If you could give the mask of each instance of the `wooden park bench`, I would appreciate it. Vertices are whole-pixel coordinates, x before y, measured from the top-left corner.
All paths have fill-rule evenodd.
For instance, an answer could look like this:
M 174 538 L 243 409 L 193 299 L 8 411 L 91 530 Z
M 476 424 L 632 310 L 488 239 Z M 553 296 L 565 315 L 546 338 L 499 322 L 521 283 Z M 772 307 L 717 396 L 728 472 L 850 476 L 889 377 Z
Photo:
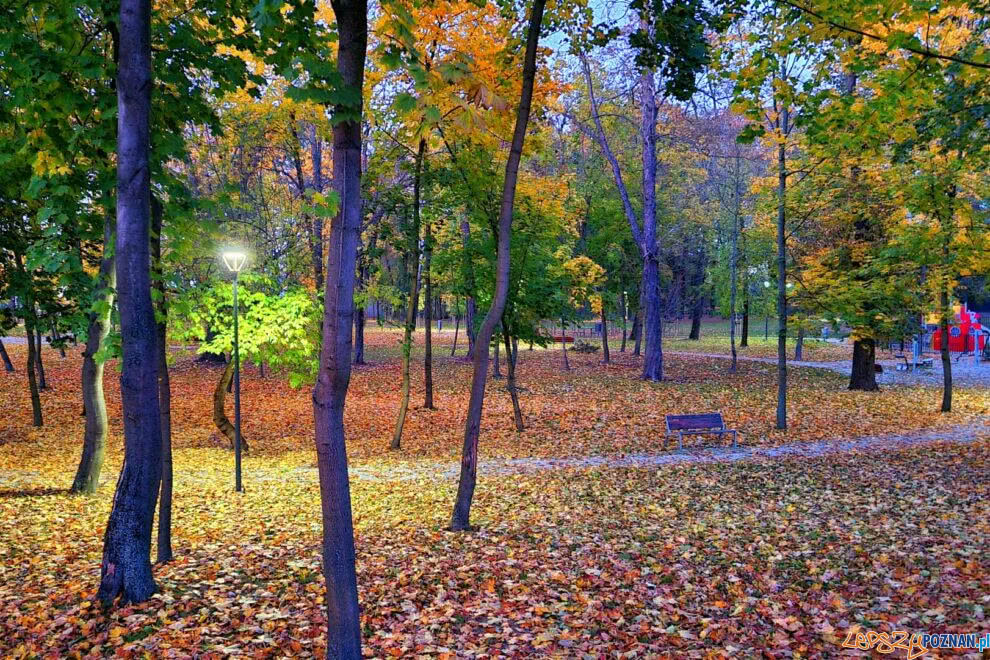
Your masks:
M 709 434 L 722 435 L 732 433 L 732 446 L 736 447 L 737 430 L 727 429 L 721 413 L 706 413 L 699 414 L 665 415 L 666 429 L 666 434 L 664 438 L 665 447 L 667 435 L 678 434 L 678 448 L 681 449 L 683 445 L 683 436 L 687 434 L 694 434 L 698 435 Z

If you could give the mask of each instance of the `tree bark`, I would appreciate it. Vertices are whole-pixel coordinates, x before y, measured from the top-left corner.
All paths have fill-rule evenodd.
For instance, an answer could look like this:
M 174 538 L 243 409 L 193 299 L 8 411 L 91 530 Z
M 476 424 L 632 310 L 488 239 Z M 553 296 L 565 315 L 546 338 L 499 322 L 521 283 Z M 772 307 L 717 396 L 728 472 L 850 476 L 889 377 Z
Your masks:
M 213 420 L 216 427 L 228 441 L 231 449 L 235 450 L 236 438 L 236 429 L 225 413 L 225 403 L 226 395 L 229 391 L 234 375 L 235 362 L 232 357 L 228 362 L 214 391 L 213 398 Z M 241 442 L 242 449 L 246 454 L 250 449 L 247 441 L 242 433 Z
M 118 101 L 117 172 L 117 273 L 123 360 L 120 383 L 123 417 L 125 456 L 105 534 L 100 585 L 97 596 L 107 607 L 120 596 L 124 602 L 143 602 L 157 590 L 150 564 L 151 533 L 161 474 L 161 426 L 158 391 L 158 370 L 156 326 L 151 297 L 149 242 L 150 206 L 149 124 L 152 81 L 150 35 L 150 0 L 121 0 L 119 26 L 120 42 L 117 84 Z
M 786 145 L 783 139 L 778 147 L 778 202 L 777 233 L 777 267 L 778 289 L 777 296 L 778 332 L 777 395 L 776 428 L 784 431 L 787 427 L 786 409 L 787 387 L 787 354 L 786 350 L 787 328 L 786 269 L 786 185 L 787 181 L 786 160 Z M 788 134 L 789 110 L 785 105 L 781 113 L 781 129 L 784 136 Z
M 354 336 L 355 345 L 354 346 L 354 364 L 362 365 L 366 363 L 364 355 L 364 336 L 365 316 L 364 307 L 359 305 L 355 311 Z
M 656 126 L 657 110 L 654 71 L 644 70 L 640 78 L 642 165 L 642 177 L 643 199 L 642 222 L 638 221 L 622 176 L 620 165 L 610 147 L 600 118 L 589 65 L 586 57 L 581 57 L 595 128 L 595 138 L 611 168 L 633 238 L 639 249 L 643 264 L 638 315 L 642 331 L 638 334 L 635 354 L 638 355 L 644 334 L 646 346 L 642 375 L 645 380 L 658 381 L 663 379 L 662 332 L 662 317 L 660 312 L 659 263 L 656 229 Z
M 506 351 L 507 361 L 507 379 L 506 388 L 509 393 L 513 408 L 514 422 L 517 433 L 525 430 L 518 394 L 518 390 L 516 384 L 516 362 L 517 352 L 513 348 L 509 333 L 508 326 L 503 319 L 502 325 L 503 333 L 503 338 Z
M 25 325 L 27 344 L 27 366 L 29 389 L 32 406 L 33 426 L 37 427 L 41 427 L 43 423 L 42 411 L 40 399 L 40 393 L 37 380 L 37 370 L 35 365 L 37 358 L 37 352 L 35 344 L 35 337 L 32 326 L 26 318 Z
M 604 364 L 610 364 L 610 356 L 608 340 L 608 331 L 606 307 L 604 297 L 602 298 L 601 312 L 602 336 L 603 360 Z
M 361 658 L 360 610 L 358 606 L 353 523 L 352 519 L 343 415 L 351 368 L 351 327 L 353 323 L 354 290 L 357 250 L 362 222 L 361 179 L 362 156 L 361 104 L 367 43 L 367 0 L 331 0 L 338 27 L 338 48 L 337 67 L 342 80 L 357 100 L 355 105 L 339 105 L 334 108 L 333 149 L 333 184 L 339 197 L 339 212 L 331 223 L 329 242 L 331 258 L 328 262 L 319 374 L 313 392 L 316 448 L 320 485 L 323 533 L 322 552 L 327 591 L 327 659 Z
M 460 314 L 455 314 L 455 333 L 452 348 L 450 354 L 452 358 L 455 355 L 456 351 L 459 329 L 460 321 Z
M 465 282 L 468 291 L 465 307 L 465 328 L 468 339 L 468 347 L 466 358 L 473 361 L 475 341 L 475 323 L 476 305 L 474 297 L 475 283 L 473 264 L 469 254 L 470 238 L 470 225 L 467 219 L 463 219 L 460 226 L 464 259 L 463 263 Z
M 702 290 L 705 278 L 705 264 L 706 258 L 704 248 L 700 247 L 697 262 L 692 284 L 692 309 L 691 326 L 689 336 L 689 340 L 699 341 L 701 334 L 701 324 L 705 299 Z
M 510 151 L 506 165 L 498 228 L 497 245 L 496 285 L 492 302 L 475 339 L 471 393 L 466 417 L 461 467 L 457 495 L 452 515 L 450 528 L 455 531 L 467 530 L 470 526 L 470 510 L 476 485 L 478 444 L 487 373 L 489 344 L 496 324 L 501 320 L 509 289 L 510 243 L 514 199 L 518 173 L 531 107 L 536 70 L 536 56 L 546 0 L 534 0 L 531 10 L 523 68 L 521 93 Z
M 750 303 L 748 291 L 744 281 L 744 296 L 743 307 L 742 324 L 740 342 L 740 347 L 748 347 L 750 313 Z
M 4 363 L 4 367 L 7 372 L 14 372 L 15 369 L 11 360 L 3 344 L 2 339 L 0 339 L 0 357 Z
M 414 200 L 412 225 L 408 231 L 408 272 L 410 290 L 407 306 L 402 347 L 402 380 L 400 406 L 390 448 L 395 451 L 401 448 L 402 433 L 408 409 L 410 396 L 410 367 L 413 336 L 416 326 L 416 314 L 418 309 L 420 274 L 419 276 L 420 256 L 420 225 L 422 173 L 426 147 L 426 140 L 421 137 L 416 156 L 414 182 Z
M 632 333 L 634 340 L 634 348 L 633 353 L 636 357 L 641 355 L 642 331 L 642 323 L 639 310 L 638 309 L 633 321 Z
M 424 363 L 424 385 L 425 389 L 424 408 L 430 410 L 434 410 L 433 393 L 432 344 L 433 300 L 432 287 L 430 272 L 432 257 L 432 241 L 431 222 L 426 222 L 424 230 L 424 261 L 423 276 L 425 287 L 425 301 L 424 310 L 425 314 Z
M 153 282 L 157 295 L 157 321 L 156 326 L 158 357 L 158 390 L 161 421 L 162 455 L 157 538 L 157 553 L 156 562 L 160 564 L 169 562 L 173 557 L 171 538 L 171 522 L 173 487 L 173 476 L 170 409 L 170 381 L 167 362 L 167 322 L 168 310 L 162 258 L 162 220 L 163 210 L 160 202 L 152 196 L 151 204 L 152 218 L 151 239 Z
M 622 329 L 620 351 L 622 353 L 626 352 L 627 328 L 626 320 L 627 314 L 627 306 L 624 293 L 620 299 L 620 303 L 622 318 Z
M 875 361 L 875 342 L 873 338 L 862 338 L 854 341 L 852 367 L 848 389 L 862 391 L 875 391 L 879 390 L 876 380 Z
M 500 367 L 500 342 L 496 340 L 495 345 L 493 360 L 492 379 L 498 380 L 502 378 L 502 375 Z
M 952 371 L 951 354 L 949 348 L 949 319 L 951 311 L 950 306 L 950 297 L 947 285 L 944 285 L 940 295 L 940 301 L 942 309 L 941 328 L 941 359 L 943 370 L 943 393 L 940 411 L 944 413 L 951 412 L 952 402 Z M 948 257 L 948 248 L 946 243 L 943 247 L 943 256 Z
M 645 292 L 644 303 L 646 308 L 640 334 L 645 342 L 644 368 L 642 378 L 645 380 L 658 381 L 662 380 L 663 367 L 662 344 L 662 322 L 660 306 L 659 277 L 659 265 L 656 253 L 644 256 L 645 262 L 641 289 Z M 637 337 L 637 347 L 641 341 Z
M 75 493 L 93 494 L 97 489 L 105 454 L 107 431 L 107 415 L 103 384 L 104 360 L 97 360 L 96 356 L 109 334 L 116 276 L 112 246 L 114 226 L 112 219 L 108 217 L 105 222 L 103 251 L 97 285 L 101 293 L 95 312 L 89 314 L 89 322 L 81 375 L 85 422 L 83 450 L 71 490 Z
M 66 356 L 65 347 L 61 340 L 61 337 L 58 332 L 57 318 L 53 316 L 51 324 L 52 338 L 53 343 L 57 343 L 60 356 L 63 360 Z
M 796 340 L 795 351 L 794 357 L 795 361 L 799 361 L 803 360 L 803 343 L 805 335 L 804 326 L 798 328 L 798 332 Z
M 729 373 L 737 373 L 737 353 L 735 331 L 737 296 L 738 264 L 738 247 L 740 228 L 740 160 L 738 146 L 736 144 L 735 149 L 733 188 L 733 210 L 732 227 L 730 235 L 730 338 L 731 359 Z
M 39 390 L 45 390 L 49 389 L 47 382 L 45 369 L 44 369 L 42 356 L 43 352 L 44 340 L 40 327 L 39 317 L 35 316 L 36 322 L 34 323 L 36 342 L 36 358 L 35 363 L 38 379 L 38 386 Z

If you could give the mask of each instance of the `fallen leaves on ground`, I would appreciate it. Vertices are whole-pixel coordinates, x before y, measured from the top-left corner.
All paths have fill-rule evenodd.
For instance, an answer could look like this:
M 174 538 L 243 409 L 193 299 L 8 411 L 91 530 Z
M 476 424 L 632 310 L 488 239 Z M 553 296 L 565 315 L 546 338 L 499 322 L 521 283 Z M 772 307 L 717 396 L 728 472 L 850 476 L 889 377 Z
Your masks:
M 383 478 L 352 481 L 365 652 L 375 657 L 428 656 L 686 657 L 835 656 L 849 625 L 920 632 L 986 632 L 989 605 L 990 441 L 808 459 L 664 466 L 660 469 L 569 470 L 480 478 L 473 515 L 478 532 L 457 535 L 445 531 L 456 483 L 441 478 L 388 478 L 415 458 L 456 458 L 470 368 L 462 361 L 443 359 L 437 367 L 439 412 L 413 411 L 402 453 L 384 451 L 398 396 L 398 370 L 392 336 L 371 332 L 370 366 L 356 369 L 348 402 L 349 448 L 354 466 L 372 465 Z M 101 487 L 94 497 L 68 496 L 82 437 L 77 358 L 45 353 L 53 390 L 43 395 L 47 426 L 33 430 L 23 389 L 23 347 L 11 346 L 19 374 L 0 376 L 0 649 L 9 657 L 321 656 L 325 642 L 318 486 L 313 469 L 310 392 L 290 390 L 276 377 L 261 379 L 251 367 L 244 381 L 245 430 L 257 451 L 245 460 L 246 494 L 233 494 L 231 452 L 210 444 L 209 397 L 219 373 L 180 355 L 173 370 L 176 489 L 173 528 L 177 561 L 155 569 L 160 593 L 146 603 L 103 612 L 95 600 L 103 532 L 120 461 L 119 398 L 115 368 L 106 370 L 113 433 Z M 901 388 L 874 394 L 845 392 L 842 376 L 813 369 L 792 370 L 791 430 L 784 434 L 770 430 L 775 394 L 773 365 L 745 364 L 735 376 L 726 375 L 724 360 L 668 359 L 669 383 L 649 384 L 636 380 L 638 361 L 620 354 L 615 365 L 602 367 L 597 356 L 572 355 L 573 371 L 562 372 L 558 353 L 520 349 L 520 374 L 529 431 L 513 433 L 508 399 L 498 381 L 489 390 L 481 447 L 483 456 L 571 456 L 657 449 L 664 413 L 719 409 L 748 442 L 762 444 L 877 433 L 955 423 L 988 412 L 986 390 L 957 392 L 958 414 L 937 416 L 935 389 Z
M 352 483 L 366 654 L 376 656 L 526 656 L 677 655 L 833 655 L 849 626 L 934 632 L 987 632 L 990 583 L 986 545 L 990 531 L 990 442 L 967 446 L 939 446 L 887 454 L 859 454 L 809 460 L 709 464 L 652 470 L 567 471 L 481 480 L 474 512 L 478 532 L 457 535 L 444 531 L 456 484 L 432 480 Z M 0 548 L 0 644 L 11 656 L 189 655 L 322 656 L 325 637 L 318 489 L 313 473 L 289 470 L 266 458 L 251 462 L 245 495 L 232 494 L 224 455 L 212 449 L 177 451 L 175 538 L 177 561 L 155 570 L 161 592 L 148 602 L 104 613 L 95 602 L 102 529 L 109 507 L 112 479 L 92 498 L 56 494 L 3 495 L 0 508 L 7 532 Z

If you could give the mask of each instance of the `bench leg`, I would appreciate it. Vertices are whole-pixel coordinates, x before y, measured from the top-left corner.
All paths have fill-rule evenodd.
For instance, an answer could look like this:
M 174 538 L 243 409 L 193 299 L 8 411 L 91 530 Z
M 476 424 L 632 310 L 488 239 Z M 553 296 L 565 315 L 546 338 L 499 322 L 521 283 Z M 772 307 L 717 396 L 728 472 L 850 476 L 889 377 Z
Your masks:
M 734 449 L 737 445 L 737 431 L 733 430 L 735 431 L 732 431 L 732 438 L 733 436 L 732 446 Z
M 678 448 L 679 450 L 683 448 L 683 433 L 679 433 Z

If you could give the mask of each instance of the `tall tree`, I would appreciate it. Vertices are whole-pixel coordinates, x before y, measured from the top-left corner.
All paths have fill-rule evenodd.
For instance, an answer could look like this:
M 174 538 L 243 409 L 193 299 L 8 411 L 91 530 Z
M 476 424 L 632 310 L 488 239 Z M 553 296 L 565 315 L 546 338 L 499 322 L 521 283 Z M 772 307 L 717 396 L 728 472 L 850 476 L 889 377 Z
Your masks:
M 641 337 L 646 345 L 642 374 L 644 380 L 658 381 L 663 379 L 662 328 L 660 262 L 657 227 L 657 157 L 658 75 L 663 93 L 680 100 L 687 100 L 696 89 L 696 75 L 709 61 L 707 30 L 723 28 L 729 15 L 726 10 L 733 2 L 704 3 L 698 0 L 639 0 L 631 4 L 639 16 L 638 28 L 629 36 L 629 43 L 636 51 L 635 63 L 640 73 L 637 88 L 640 107 L 640 140 L 642 171 L 641 217 L 637 217 L 624 181 L 621 167 L 604 131 L 587 55 L 580 55 L 589 98 L 593 128 L 579 122 L 579 127 L 594 139 L 609 163 L 633 237 L 639 249 L 642 262 L 642 272 L 637 320 L 637 355 Z
M 509 287 L 511 233 L 516 186 L 525 137 L 529 119 L 536 75 L 536 58 L 546 0 L 533 0 L 528 25 L 526 47 L 523 64 L 521 93 L 509 155 L 507 159 L 497 231 L 497 260 L 495 293 L 492 302 L 475 338 L 471 392 L 466 418 L 459 483 L 450 526 L 454 532 L 470 529 L 470 511 L 477 478 L 477 461 L 481 416 L 487 379 L 489 347 L 496 325 L 501 322 Z
M 110 331 L 110 321 L 116 284 L 116 271 L 114 261 L 114 227 L 113 216 L 108 213 L 105 223 L 102 258 L 99 269 L 96 299 L 88 316 L 88 326 L 85 347 L 83 352 L 82 387 L 85 424 L 82 453 L 72 487 L 72 492 L 92 494 L 97 488 L 104 459 L 107 434 L 107 414 L 105 398 L 103 392 L 103 377 L 105 358 L 99 353 Z
M 151 202 L 152 225 L 151 230 L 152 269 L 156 303 L 156 330 L 158 365 L 158 388 L 161 422 L 162 450 L 162 471 L 160 491 L 157 537 L 157 563 L 165 563 L 172 560 L 171 527 L 173 477 L 170 410 L 171 394 L 167 357 L 168 351 L 168 306 L 166 296 L 166 286 L 162 255 L 163 209 L 161 202 L 153 196 Z
M 425 138 L 420 138 L 416 152 L 415 163 L 412 220 L 407 228 L 406 237 L 406 253 L 408 269 L 409 290 L 403 335 L 402 352 L 402 381 L 400 405 L 390 449 L 396 450 L 401 448 L 402 433 L 408 409 L 410 394 L 410 367 L 413 337 L 416 326 L 416 319 L 419 301 L 420 275 L 420 240 L 422 189 L 424 161 L 426 154 L 427 143 Z
M 121 0 L 119 26 L 120 40 L 118 77 L 117 214 L 117 271 L 123 358 L 120 384 L 124 427 L 125 456 L 105 534 L 98 598 L 108 606 L 120 596 L 124 602 L 143 602 L 157 590 L 150 565 L 151 532 L 161 476 L 161 425 L 159 405 L 157 331 L 151 296 L 150 265 L 150 178 L 149 145 L 152 78 L 150 32 L 151 0 Z
M 362 93 L 368 36 L 367 0 L 331 0 L 338 32 L 336 70 L 344 87 L 341 101 L 334 106 L 333 151 L 333 184 L 339 199 L 339 210 L 331 222 L 320 366 L 313 394 L 317 458 L 320 484 L 323 531 L 323 567 L 327 588 L 327 617 L 328 623 L 327 658 L 361 658 L 360 612 L 358 606 L 354 540 L 346 451 L 343 412 L 351 371 L 352 330 L 357 251 L 362 218 L 361 178 L 362 158 Z

